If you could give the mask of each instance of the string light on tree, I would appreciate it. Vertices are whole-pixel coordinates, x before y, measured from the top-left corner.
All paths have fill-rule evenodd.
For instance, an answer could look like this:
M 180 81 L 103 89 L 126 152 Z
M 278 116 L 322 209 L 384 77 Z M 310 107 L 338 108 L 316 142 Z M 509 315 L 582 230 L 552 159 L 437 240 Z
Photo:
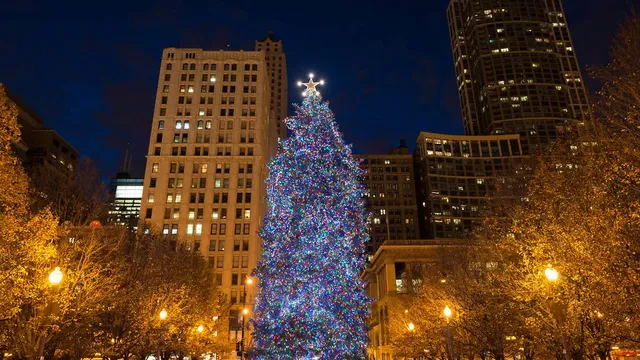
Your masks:
M 296 115 L 284 120 L 292 135 L 281 142 L 279 154 L 270 161 L 267 183 L 267 211 L 260 234 L 264 245 L 264 251 L 255 273 L 261 288 L 253 310 L 254 344 L 252 359 L 306 360 L 319 359 L 361 360 L 366 358 L 368 304 L 360 274 L 365 265 L 366 243 L 368 239 L 367 222 L 368 216 L 363 199 L 365 190 L 358 178 L 364 174 L 352 154 L 350 146 L 344 143 L 328 103 L 323 101 L 317 88 L 325 81 L 313 81 L 314 75 L 310 74 L 308 83 L 297 82 L 304 88 L 302 105 L 295 105 Z

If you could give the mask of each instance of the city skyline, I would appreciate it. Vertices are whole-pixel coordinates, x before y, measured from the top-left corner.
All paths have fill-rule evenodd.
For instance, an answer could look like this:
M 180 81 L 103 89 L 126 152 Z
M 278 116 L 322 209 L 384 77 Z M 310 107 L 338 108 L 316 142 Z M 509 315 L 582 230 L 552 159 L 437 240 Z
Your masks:
M 56 9 L 5 6 L 14 19 L 2 25 L 11 27 L 12 39 L 8 42 L 18 50 L 0 60 L 0 78 L 26 103 L 30 104 L 44 120 L 45 126 L 54 128 L 79 149 L 80 155 L 95 158 L 105 178 L 119 170 L 127 142 L 133 146 L 133 173 L 141 174 L 151 118 L 158 64 L 157 58 L 164 47 L 187 46 L 215 49 L 230 44 L 232 49 L 251 48 L 254 40 L 263 38 L 270 30 L 287 45 L 290 87 L 312 69 L 329 81 L 323 94 L 332 102 L 338 122 L 347 142 L 354 143 L 355 153 L 383 153 L 401 138 L 406 138 L 411 149 L 419 131 L 462 134 L 462 123 L 456 91 L 446 19 L 447 1 L 436 6 L 420 5 L 399 7 L 389 14 L 376 4 L 363 11 L 367 21 L 345 27 L 328 25 L 349 23 L 347 16 L 320 9 L 318 14 L 309 14 L 319 22 L 304 35 L 291 31 L 304 25 L 305 9 L 286 9 L 270 18 L 275 9 L 262 9 L 259 5 L 230 9 L 226 18 L 216 20 L 214 29 L 185 20 L 172 21 L 170 3 L 153 6 L 146 4 L 135 5 L 128 16 L 119 15 L 111 9 L 102 9 L 109 20 L 90 27 L 91 17 L 77 18 L 85 9 L 77 7 L 52 20 Z M 606 59 L 608 43 L 617 23 L 633 2 L 620 0 L 603 5 L 594 1 L 578 3 L 567 1 L 564 5 L 582 71 L 586 65 L 603 63 Z M 38 31 L 21 32 L 11 23 L 25 20 L 33 22 L 31 29 L 49 25 L 45 36 L 41 34 L 37 40 L 31 39 Z M 387 23 L 399 25 L 384 31 L 377 26 L 384 16 L 391 18 Z M 51 37 L 56 37 L 55 46 L 25 46 L 46 41 Z M 403 118 L 403 127 L 389 126 L 388 118 Z M 289 105 L 299 99 L 294 91 L 288 100 Z M 354 57 L 355 53 L 367 53 L 368 57 Z M 593 87 L 591 79 L 585 78 L 589 89 Z M 202 7 L 193 6 L 196 11 L 206 13 Z M 422 13 L 421 17 L 410 17 L 415 13 Z M 137 21 L 152 16 L 154 20 Z M 590 26 L 597 19 L 599 27 Z M 320 47 L 333 50 L 321 52 Z M 251 25 L 240 28 L 239 23 Z M 38 86 L 28 85 L 38 81 Z

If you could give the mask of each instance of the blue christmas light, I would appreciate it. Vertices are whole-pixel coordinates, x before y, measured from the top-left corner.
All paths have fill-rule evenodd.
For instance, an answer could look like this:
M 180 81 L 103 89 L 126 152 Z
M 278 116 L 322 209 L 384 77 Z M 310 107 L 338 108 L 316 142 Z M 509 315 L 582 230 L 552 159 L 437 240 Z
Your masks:
M 323 102 L 316 86 L 322 83 L 311 80 L 306 84 L 302 106 L 296 106 L 296 116 L 286 119 L 285 123 L 292 132 L 291 136 L 280 144 L 280 152 L 270 163 L 267 184 L 267 212 L 261 232 L 265 250 L 254 274 L 260 279 L 261 290 L 256 300 L 254 319 L 254 349 L 251 358 L 268 360 L 305 359 L 350 360 L 366 358 L 368 301 L 364 291 L 364 285 L 359 276 L 365 265 L 365 245 L 368 240 L 367 214 L 363 200 L 364 189 L 358 178 L 364 173 L 353 158 L 350 146 L 344 143 L 327 102 Z

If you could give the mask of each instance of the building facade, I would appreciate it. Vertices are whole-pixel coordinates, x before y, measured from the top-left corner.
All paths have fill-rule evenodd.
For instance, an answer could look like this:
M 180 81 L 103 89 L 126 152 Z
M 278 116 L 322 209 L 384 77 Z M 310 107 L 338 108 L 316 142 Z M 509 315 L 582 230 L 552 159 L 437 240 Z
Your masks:
M 214 279 L 231 302 L 230 320 L 231 338 L 239 340 L 242 332 L 243 287 L 248 276 L 256 265 L 261 254 L 261 245 L 258 232 L 265 205 L 265 192 L 266 162 L 274 151 L 276 123 L 270 116 L 271 106 L 270 75 L 265 51 L 207 51 L 200 49 L 168 48 L 163 51 L 146 166 L 140 213 L 145 231 L 156 231 L 205 256 L 214 272 Z M 255 286 L 248 286 L 246 303 L 249 310 L 255 291 Z
M 466 135 L 520 134 L 523 151 L 528 154 L 542 149 L 544 145 L 553 142 L 559 134 L 571 130 L 581 131 L 590 124 L 589 102 L 569 31 L 561 0 L 451 0 L 447 12 L 459 96 Z
M 19 143 L 15 144 L 15 151 L 22 161 L 23 165 L 30 174 L 35 169 L 49 176 L 73 176 L 77 168 L 79 154 L 77 150 L 53 129 L 45 128 L 41 117 L 37 114 L 17 97 L 9 91 L 7 91 L 7 96 L 16 106 L 18 110 L 18 124 L 21 134 L 21 139 Z
M 121 172 L 115 178 L 111 179 L 110 186 L 111 202 L 109 212 L 109 223 L 129 227 L 135 230 L 138 224 L 140 212 L 140 207 L 142 196 L 144 179 L 131 177 L 129 173 Z
M 389 319 L 398 310 L 397 305 L 404 298 L 415 296 L 411 287 L 415 280 L 434 276 L 440 277 L 440 270 L 438 265 L 442 250 L 469 244 L 464 240 L 455 239 L 437 240 L 389 240 L 380 245 L 371 259 L 369 266 L 363 275 L 366 286 L 367 295 L 372 299 L 371 310 L 369 317 L 369 332 L 368 359 L 373 360 L 388 360 L 395 359 L 390 341 L 394 331 L 389 325 Z
M 368 209 L 371 213 L 370 243 L 367 248 L 369 254 L 373 255 L 379 245 L 386 240 L 413 239 L 419 237 L 413 161 L 413 157 L 403 139 L 400 146 L 392 149 L 388 154 L 373 154 L 357 155 L 361 160 L 361 166 L 366 173 L 363 180 L 365 186 L 367 190 L 366 197 Z
M 286 59 L 286 55 L 283 50 L 282 41 L 276 39 L 271 32 L 262 41 L 258 40 L 255 45 L 256 51 L 261 51 L 265 52 L 265 57 L 269 79 L 271 96 L 270 103 L 271 118 L 275 120 L 276 124 L 276 134 L 279 139 L 283 139 L 287 137 L 287 129 L 283 121 L 287 117 L 288 105 L 288 85 Z
M 521 166 L 524 156 L 519 134 L 483 136 L 449 135 L 421 132 L 417 140 L 416 157 L 416 164 L 418 172 L 418 198 L 419 220 L 423 237 L 439 239 L 444 238 L 468 238 L 476 226 L 484 220 L 490 195 L 496 188 L 497 183 L 523 175 Z

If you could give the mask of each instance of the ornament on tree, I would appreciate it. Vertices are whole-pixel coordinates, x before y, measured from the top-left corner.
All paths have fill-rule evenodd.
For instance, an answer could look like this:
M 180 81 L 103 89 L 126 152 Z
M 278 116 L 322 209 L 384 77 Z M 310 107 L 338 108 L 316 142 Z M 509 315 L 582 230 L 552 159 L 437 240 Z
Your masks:
M 365 265 L 365 245 L 368 240 L 368 216 L 363 199 L 364 189 L 359 179 L 364 174 L 352 154 L 350 146 L 345 144 L 327 102 L 323 101 L 316 87 L 324 81 L 314 82 L 312 73 L 309 82 L 297 84 L 306 86 L 302 105 L 295 105 L 296 115 L 284 121 L 292 133 L 289 138 L 282 141 L 279 153 L 270 161 L 267 183 L 267 211 L 261 232 L 265 250 L 254 274 L 260 279 L 261 290 L 256 300 L 254 321 L 254 345 L 253 358 L 263 360 L 334 359 L 347 360 L 366 359 L 368 300 L 360 274 Z

